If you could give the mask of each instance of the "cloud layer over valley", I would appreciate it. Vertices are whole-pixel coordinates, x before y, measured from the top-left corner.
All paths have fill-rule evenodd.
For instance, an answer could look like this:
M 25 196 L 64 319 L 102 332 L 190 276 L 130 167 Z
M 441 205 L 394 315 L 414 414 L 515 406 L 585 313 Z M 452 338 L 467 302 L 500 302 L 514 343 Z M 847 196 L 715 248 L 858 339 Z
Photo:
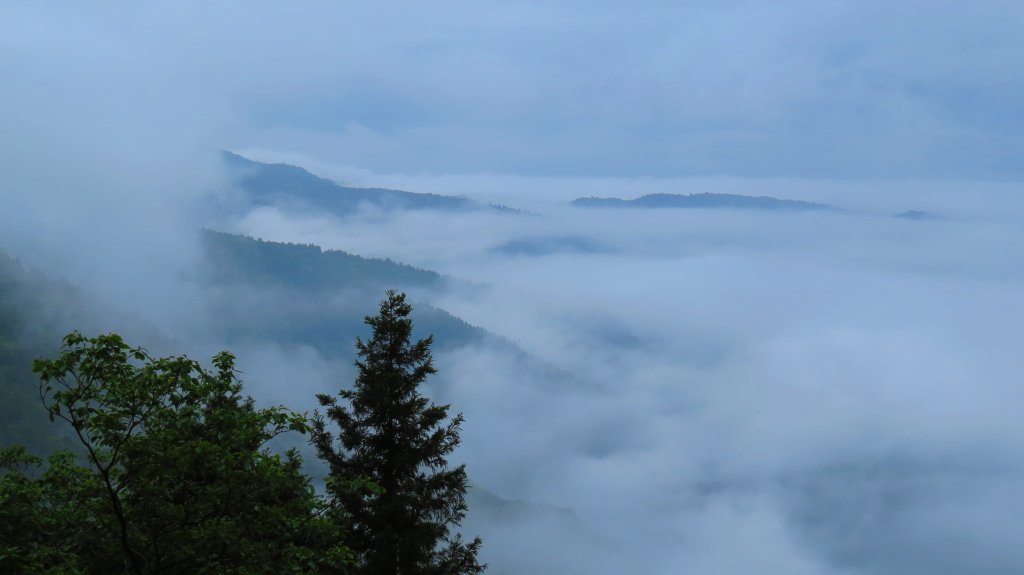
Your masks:
M 462 454 L 479 484 L 503 497 L 571 510 L 572 516 L 536 511 L 514 520 L 478 520 L 497 572 L 671 572 L 742 573 L 753 569 L 784 573 L 1002 573 L 1024 565 L 1012 542 L 1014 517 L 1022 511 L 1021 427 L 1015 407 L 1023 399 L 1018 380 L 1024 363 L 1015 349 L 1024 314 L 1019 298 L 1024 276 L 1013 246 L 1024 246 L 1024 215 L 1009 186 L 973 184 L 974 195 L 956 205 L 920 191 L 894 192 L 874 203 L 842 183 L 816 182 L 820 193 L 805 192 L 804 199 L 857 202 L 862 213 L 784 213 L 737 210 L 601 210 L 552 205 L 559 181 L 518 181 L 535 192 L 534 216 L 435 212 L 369 213 L 340 220 L 261 209 L 236 222 L 236 230 L 272 239 L 309 242 L 370 255 L 387 255 L 474 282 L 473 286 L 442 295 L 433 303 L 512 340 L 530 353 L 576 377 L 563 381 L 531 378 L 515 360 L 480 346 L 443 355 L 441 396 L 467 414 Z M 492 247 L 515 239 L 585 237 L 609 249 L 588 253 L 573 249 L 536 256 L 495 252 Z M 885 216 L 894 206 L 943 208 L 942 220 L 916 222 Z M 619 181 L 619 188 L 643 188 L 643 182 Z M 749 194 L 761 193 L 756 182 L 747 182 Z
M 478 487 L 464 534 L 482 534 L 489 573 L 915 575 L 1024 573 L 1019 523 L 1024 511 L 1023 353 L 1024 213 L 1021 106 L 1024 8 L 1015 3 L 857 3 L 647 2 L 625 8 L 608 2 L 444 2 L 177 3 L 167 6 L 8 3 L 0 8 L 0 250 L 82 289 L 101 329 L 161 335 L 136 343 L 204 358 L 228 345 L 237 353 L 247 389 L 262 402 L 311 409 L 314 394 L 351 383 L 350 344 L 372 287 L 213 282 L 201 227 L 394 260 L 443 275 L 309 249 L 298 256 L 428 278 L 410 290 L 419 317 L 456 334 L 436 348 L 439 373 L 427 391 L 467 416 L 457 457 Z M 344 214 L 274 203 L 248 204 L 236 176 L 221 163 L 224 148 L 260 161 L 287 161 L 348 185 L 462 196 L 523 211 L 394 209 L 371 204 Z M 704 192 L 770 196 L 838 206 L 844 211 L 790 212 L 720 209 L 582 209 L 569 204 L 575 198 Z M 921 221 L 892 217 L 910 209 L 935 216 Z M 457 318 L 498 335 L 486 338 Z

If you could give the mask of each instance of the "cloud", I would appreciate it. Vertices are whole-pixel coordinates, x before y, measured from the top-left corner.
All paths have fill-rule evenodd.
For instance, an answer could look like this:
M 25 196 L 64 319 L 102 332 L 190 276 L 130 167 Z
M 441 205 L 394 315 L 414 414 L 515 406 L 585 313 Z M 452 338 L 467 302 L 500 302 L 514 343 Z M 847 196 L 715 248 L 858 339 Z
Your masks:
M 1006 26 L 1018 8 L 1005 4 L 974 8 L 964 17 L 950 5 L 860 3 L 856 8 L 818 2 L 769 7 L 751 3 L 647 3 L 627 9 L 564 2 L 467 9 L 458 5 L 419 9 L 403 6 L 418 24 L 413 31 L 370 12 L 356 14 L 373 33 L 355 35 L 347 46 L 375 57 L 362 65 L 342 59 L 334 92 L 306 102 L 300 118 L 285 120 L 257 139 L 264 146 L 304 151 L 319 158 L 339 160 L 383 171 L 619 175 L 737 174 L 759 176 L 987 176 L 1020 174 L 1012 150 L 1019 149 L 1020 116 L 1009 97 L 1024 79 L 1005 68 L 1006 57 L 1020 47 L 1018 35 Z
M 646 2 L 623 7 L 614 3 L 457 2 L 453 0 L 427 5 L 404 2 L 345 4 L 313 1 L 289 4 L 181 2 L 152 11 L 124 2 L 93 11 L 69 4 L 49 7 L 12 4 L 4 9 L 10 71 L 43 70 L 77 79 L 79 88 L 111 95 L 133 83 L 152 88 L 145 96 L 171 108 L 198 98 L 221 108 L 213 114 L 217 146 L 301 152 L 325 162 L 344 163 L 382 173 L 501 173 L 600 176 L 722 175 L 822 177 L 1019 178 L 1022 117 L 1012 95 L 1024 89 L 1024 76 L 1007 64 L 1024 46 L 1013 25 L 1022 15 L 1017 3 L 992 2 L 965 9 L 951 2 L 863 2 L 853 5 L 801 1 L 777 7 L 748 2 Z M 65 65 L 54 68 L 37 58 L 39 54 L 59 54 Z
M 172 74 L 173 63 L 141 44 L 146 33 L 130 25 L 139 14 L 129 8 L 117 18 L 77 6 L 7 5 L 0 9 L 0 35 L 4 37 L 0 58 L 5 88 L 0 96 L 0 190 L 5 208 L 0 212 L 0 244 L 32 265 L 62 276 L 99 299 L 168 324 L 195 316 L 186 311 L 197 297 L 186 277 L 199 258 L 196 230 L 206 218 L 205 201 L 225 185 L 213 135 L 229 122 L 230 113 L 198 86 L 178 81 Z
M 562 372 L 538 371 L 499 348 L 478 345 L 443 353 L 431 393 L 467 416 L 458 460 L 467 462 L 473 481 L 502 497 L 526 502 L 522 514 L 510 516 L 477 510 L 464 531 L 485 535 L 485 556 L 497 572 L 673 572 L 744 573 L 755 571 L 834 574 L 1004 572 L 1021 569 L 1024 560 L 1010 542 L 1020 491 L 1021 424 L 1013 408 L 1021 362 L 1013 345 L 1024 311 L 1016 300 L 1024 278 L 1008 247 L 1022 243 L 1023 212 L 1009 185 L 971 183 L 944 187 L 880 182 L 717 180 L 573 180 L 475 177 L 405 180 L 413 190 L 453 184 L 515 198 L 517 191 L 538 216 L 424 212 L 356 215 L 341 221 L 264 209 L 234 223 L 242 232 L 397 258 L 473 281 L 477 287 L 440 296 L 432 302 L 510 339 Z M 747 194 L 767 193 L 857 207 L 858 212 L 794 214 L 720 210 L 583 210 L 555 204 L 590 186 L 639 192 L 724 182 L 742 183 Z M 504 257 L 490 248 L 516 238 L 561 235 L 587 237 L 614 248 L 607 252 Z M 888 216 L 896 206 L 937 208 L 947 219 L 915 223 Z M 568 509 L 572 518 L 545 510 Z

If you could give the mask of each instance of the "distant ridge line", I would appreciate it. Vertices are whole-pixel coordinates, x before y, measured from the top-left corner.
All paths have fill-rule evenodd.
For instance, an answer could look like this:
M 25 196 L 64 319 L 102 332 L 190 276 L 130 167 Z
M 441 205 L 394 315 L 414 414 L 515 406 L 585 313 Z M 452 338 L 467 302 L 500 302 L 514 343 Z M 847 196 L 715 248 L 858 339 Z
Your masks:
M 409 210 L 486 211 L 515 214 L 522 212 L 513 208 L 495 204 L 482 204 L 466 197 L 417 192 L 375 187 L 358 187 L 346 185 L 316 175 L 304 168 L 286 163 L 271 163 L 255 161 L 223 149 L 222 157 L 226 165 L 233 170 L 238 185 L 255 205 L 267 205 L 282 204 L 322 211 L 341 216 L 355 212 L 361 205 L 370 205 L 389 210 L 405 209 Z
M 732 194 L 703 192 L 692 194 L 678 194 L 660 193 L 644 195 L 634 199 L 591 197 L 577 198 L 570 203 L 576 207 L 625 208 L 728 208 L 799 211 L 816 210 L 839 210 L 840 208 L 824 204 L 799 200 L 783 199 L 767 196 L 751 196 Z

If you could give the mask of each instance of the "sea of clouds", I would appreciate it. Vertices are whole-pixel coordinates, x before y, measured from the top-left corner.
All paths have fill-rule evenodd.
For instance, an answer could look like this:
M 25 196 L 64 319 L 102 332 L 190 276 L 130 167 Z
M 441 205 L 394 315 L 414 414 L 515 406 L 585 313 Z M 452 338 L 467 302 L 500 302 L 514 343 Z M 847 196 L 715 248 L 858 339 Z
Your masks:
M 855 182 L 744 180 L 576 180 L 481 178 L 419 181 L 415 189 L 438 192 L 441 185 L 484 201 L 501 201 L 531 211 L 529 215 L 459 212 L 362 213 L 340 220 L 262 208 L 232 222 L 233 230 L 269 239 L 308 242 L 370 256 L 390 257 L 473 282 L 434 297 L 431 302 L 513 341 L 528 353 L 572 376 L 539 375 L 503 349 L 474 345 L 438 357 L 443 385 L 434 394 L 467 416 L 459 456 L 480 488 L 526 504 L 518 512 L 472 511 L 467 530 L 485 537 L 485 555 L 495 573 L 964 573 L 1005 573 L 1024 568 L 1013 525 L 1024 508 L 1019 378 L 1024 362 L 1019 352 L 1024 211 L 1012 185 L 976 183 Z M 711 189 L 824 201 L 850 210 L 799 213 L 734 210 L 607 210 L 570 207 L 566 201 L 592 189 L 630 197 L 653 191 L 701 191 Z M 496 250 L 511 241 L 584 237 L 593 250 L 555 241 L 539 255 Z M 890 217 L 906 209 L 926 209 L 939 217 L 922 222 Z

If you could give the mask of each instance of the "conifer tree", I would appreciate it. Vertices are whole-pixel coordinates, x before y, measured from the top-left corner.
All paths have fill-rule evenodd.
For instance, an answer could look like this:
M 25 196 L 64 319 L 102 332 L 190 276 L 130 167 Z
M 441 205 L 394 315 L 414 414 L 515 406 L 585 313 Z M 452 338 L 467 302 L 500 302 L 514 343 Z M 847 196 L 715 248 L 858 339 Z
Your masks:
M 486 566 L 477 562 L 480 538 L 464 543 L 459 535 L 450 533 L 466 515 L 467 478 L 464 464 L 449 469 L 447 458 L 460 442 L 461 413 L 446 422 L 449 405 L 434 405 L 420 393 L 419 387 L 434 370 L 430 348 L 432 336 L 412 343 L 412 321 L 408 318 L 411 308 L 403 294 L 390 289 L 380 304 L 378 316 L 367 316 L 364 321 L 373 328 L 371 340 L 356 339 L 358 375 L 353 389 L 342 390 L 339 398 L 323 394 L 317 396 L 328 418 L 338 426 L 337 438 L 328 428 L 324 416 L 318 413 L 314 419 L 312 441 L 320 457 L 331 466 L 327 489 L 333 503 L 347 513 L 351 528 L 347 544 L 357 556 L 359 573 L 377 575 L 457 575 L 482 573 Z

